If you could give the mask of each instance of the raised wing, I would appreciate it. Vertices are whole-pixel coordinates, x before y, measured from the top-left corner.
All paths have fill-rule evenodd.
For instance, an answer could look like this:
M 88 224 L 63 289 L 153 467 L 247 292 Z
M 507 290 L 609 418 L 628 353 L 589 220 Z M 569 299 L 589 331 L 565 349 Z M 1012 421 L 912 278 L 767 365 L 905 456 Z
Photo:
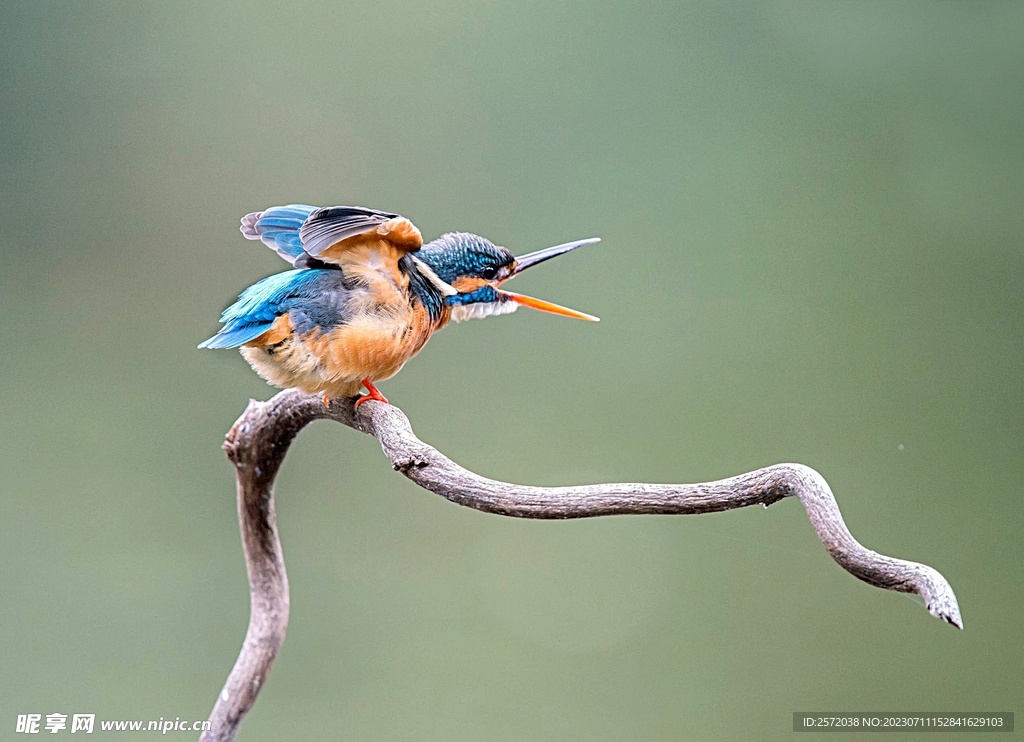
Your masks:
M 243 217 L 240 230 L 249 239 L 259 239 L 296 267 L 309 267 L 317 261 L 329 263 L 345 262 L 345 253 L 357 246 L 374 241 L 383 241 L 401 251 L 416 251 L 422 244 L 422 237 L 418 229 L 407 219 L 399 215 L 361 207 L 343 206 L 320 208 L 299 204 L 273 207 L 262 212 L 254 212 Z
M 339 206 L 320 209 L 312 213 L 302 226 L 300 232 L 302 245 L 305 251 L 313 257 L 320 258 L 326 254 L 335 254 L 345 249 L 348 242 L 355 244 L 363 241 L 357 238 L 383 239 L 400 249 L 407 251 L 416 251 L 423 245 L 421 233 L 409 220 L 399 215 L 358 207 Z

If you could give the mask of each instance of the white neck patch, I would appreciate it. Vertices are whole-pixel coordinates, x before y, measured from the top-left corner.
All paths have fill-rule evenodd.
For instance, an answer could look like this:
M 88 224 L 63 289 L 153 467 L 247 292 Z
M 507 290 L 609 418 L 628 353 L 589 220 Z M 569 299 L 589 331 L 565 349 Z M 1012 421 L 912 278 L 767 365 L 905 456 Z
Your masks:
M 414 255 L 413 259 L 420 273 L 425 277 L 445 296 L 452 296 L 458 293 L 454 287 L 440 279 L 430 266 L 422 260 Z
M 519 305 L 513 301 L 499 301 L 497 302 L 481 302 L 465 305 L 456 305 L 452 307 L 451 319 L 455 322 L 459 322 L 470 319 L 481 319 L 489 316 L 507 314 L 515 312 Z

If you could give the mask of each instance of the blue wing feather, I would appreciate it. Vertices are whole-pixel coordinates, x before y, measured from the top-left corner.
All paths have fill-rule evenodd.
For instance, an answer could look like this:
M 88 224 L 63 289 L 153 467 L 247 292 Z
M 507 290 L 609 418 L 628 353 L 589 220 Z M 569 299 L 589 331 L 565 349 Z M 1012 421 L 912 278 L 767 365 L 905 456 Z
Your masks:
M 302 204 L 290 204 L 292 205 L 271 207 L 262 212 L 253 212 L 242 218 L 240 230 L 247 239 L 260 240 L 290 263 L 294 263 L 303 253 L 300 231 L 303 224 L 318 207 Z
M 234 328 L 226 327 L 196 347 L 202 349 L 227 349 L 236 348 L 255 339 L 271 328 L 271 324 L 264 325 L 250 325 Z
M 218 333 L 200 344 L 198 348 L 223 349 L 237 347 L 255 339 L 268 330 L 276 318 L 291 312 L 296 331 L 302 334 L 315 327 L 333 327 L 346 321 L 350 313 L 346 305 L 351 292 L 341 271 L 318 269 L 296 269 L 272 275 L 247 288 L 235 303 L 223 311 L 220 321 L 225 325 Z

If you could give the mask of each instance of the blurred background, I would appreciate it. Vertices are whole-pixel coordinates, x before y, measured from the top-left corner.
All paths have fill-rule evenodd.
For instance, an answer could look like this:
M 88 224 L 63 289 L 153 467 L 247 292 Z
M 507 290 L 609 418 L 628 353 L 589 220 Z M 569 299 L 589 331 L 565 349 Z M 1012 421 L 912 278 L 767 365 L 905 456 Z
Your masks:
M 278 515 L 293 593 L 289 634 L 260 700 L 242 726 L 240 739 L 475 740 L 790 739 L 794 710 L 1022 711 L 1024 404 L 1024 7 L 1015 3 L 609 3 L 489 2 L 239 3 L 9 0 L 0 11 L 0 305 L 4 312 L 0 397 L 0 563 L 0 738 L 9 738 L 17 713 L 96 713 L 98 719 L 205 718 L 236 656 L 248 621 L 248 590 L 236 519 L 233 472 L 219 445 L 248 400 L 274 394 L 234 352 L 196 351 L 241 288 L 286 266 L 269 250 L 238 235 L 240 215 L 283 202 L 368 205 L 410 216 L 428 239 L 452 229 L 476 231 L 518 253 L 593 234 L 604 241 L 524 276 L 516 289 L 602 316 L 597 326 L 526 311 L 444 330 L 382 391 L 408 413 L 419 435 L 468 467 L 492 477 L 533 484 L 708 480 L 787 460 L 815 466 L 831 483 L 853 534 L 872 549 L 936 566 L 960 596 L 965 632 L 933 619 L 914 599 L 869 587 L 843 572 L 821 548 L 798 501 L 703 517 L 625 517 L 560 523 L 515 521 L 456 507 L 393 474 L 374 439 L 322 422 L 301 433 L 278 480 Z

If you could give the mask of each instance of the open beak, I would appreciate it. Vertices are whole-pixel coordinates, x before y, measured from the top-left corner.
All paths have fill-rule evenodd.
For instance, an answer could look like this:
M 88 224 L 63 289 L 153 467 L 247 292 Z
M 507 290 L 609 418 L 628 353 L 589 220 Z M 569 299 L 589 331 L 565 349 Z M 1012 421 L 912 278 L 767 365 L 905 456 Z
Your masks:
M 509 275 L 498 284 L 510 279 L 529 268 L 559 255 L 564 254 L 582 246 L 599 242 L 601 238 L 587 238 L 546 248 L 517 258 L 514 266 Z M 590 321 L 599 321 L 598 317 L 555 304 L 539 299 L 507 291 L 499 291 L 500 296 L 511 300 L 518 304 L 542 311 L 558 315 Z

